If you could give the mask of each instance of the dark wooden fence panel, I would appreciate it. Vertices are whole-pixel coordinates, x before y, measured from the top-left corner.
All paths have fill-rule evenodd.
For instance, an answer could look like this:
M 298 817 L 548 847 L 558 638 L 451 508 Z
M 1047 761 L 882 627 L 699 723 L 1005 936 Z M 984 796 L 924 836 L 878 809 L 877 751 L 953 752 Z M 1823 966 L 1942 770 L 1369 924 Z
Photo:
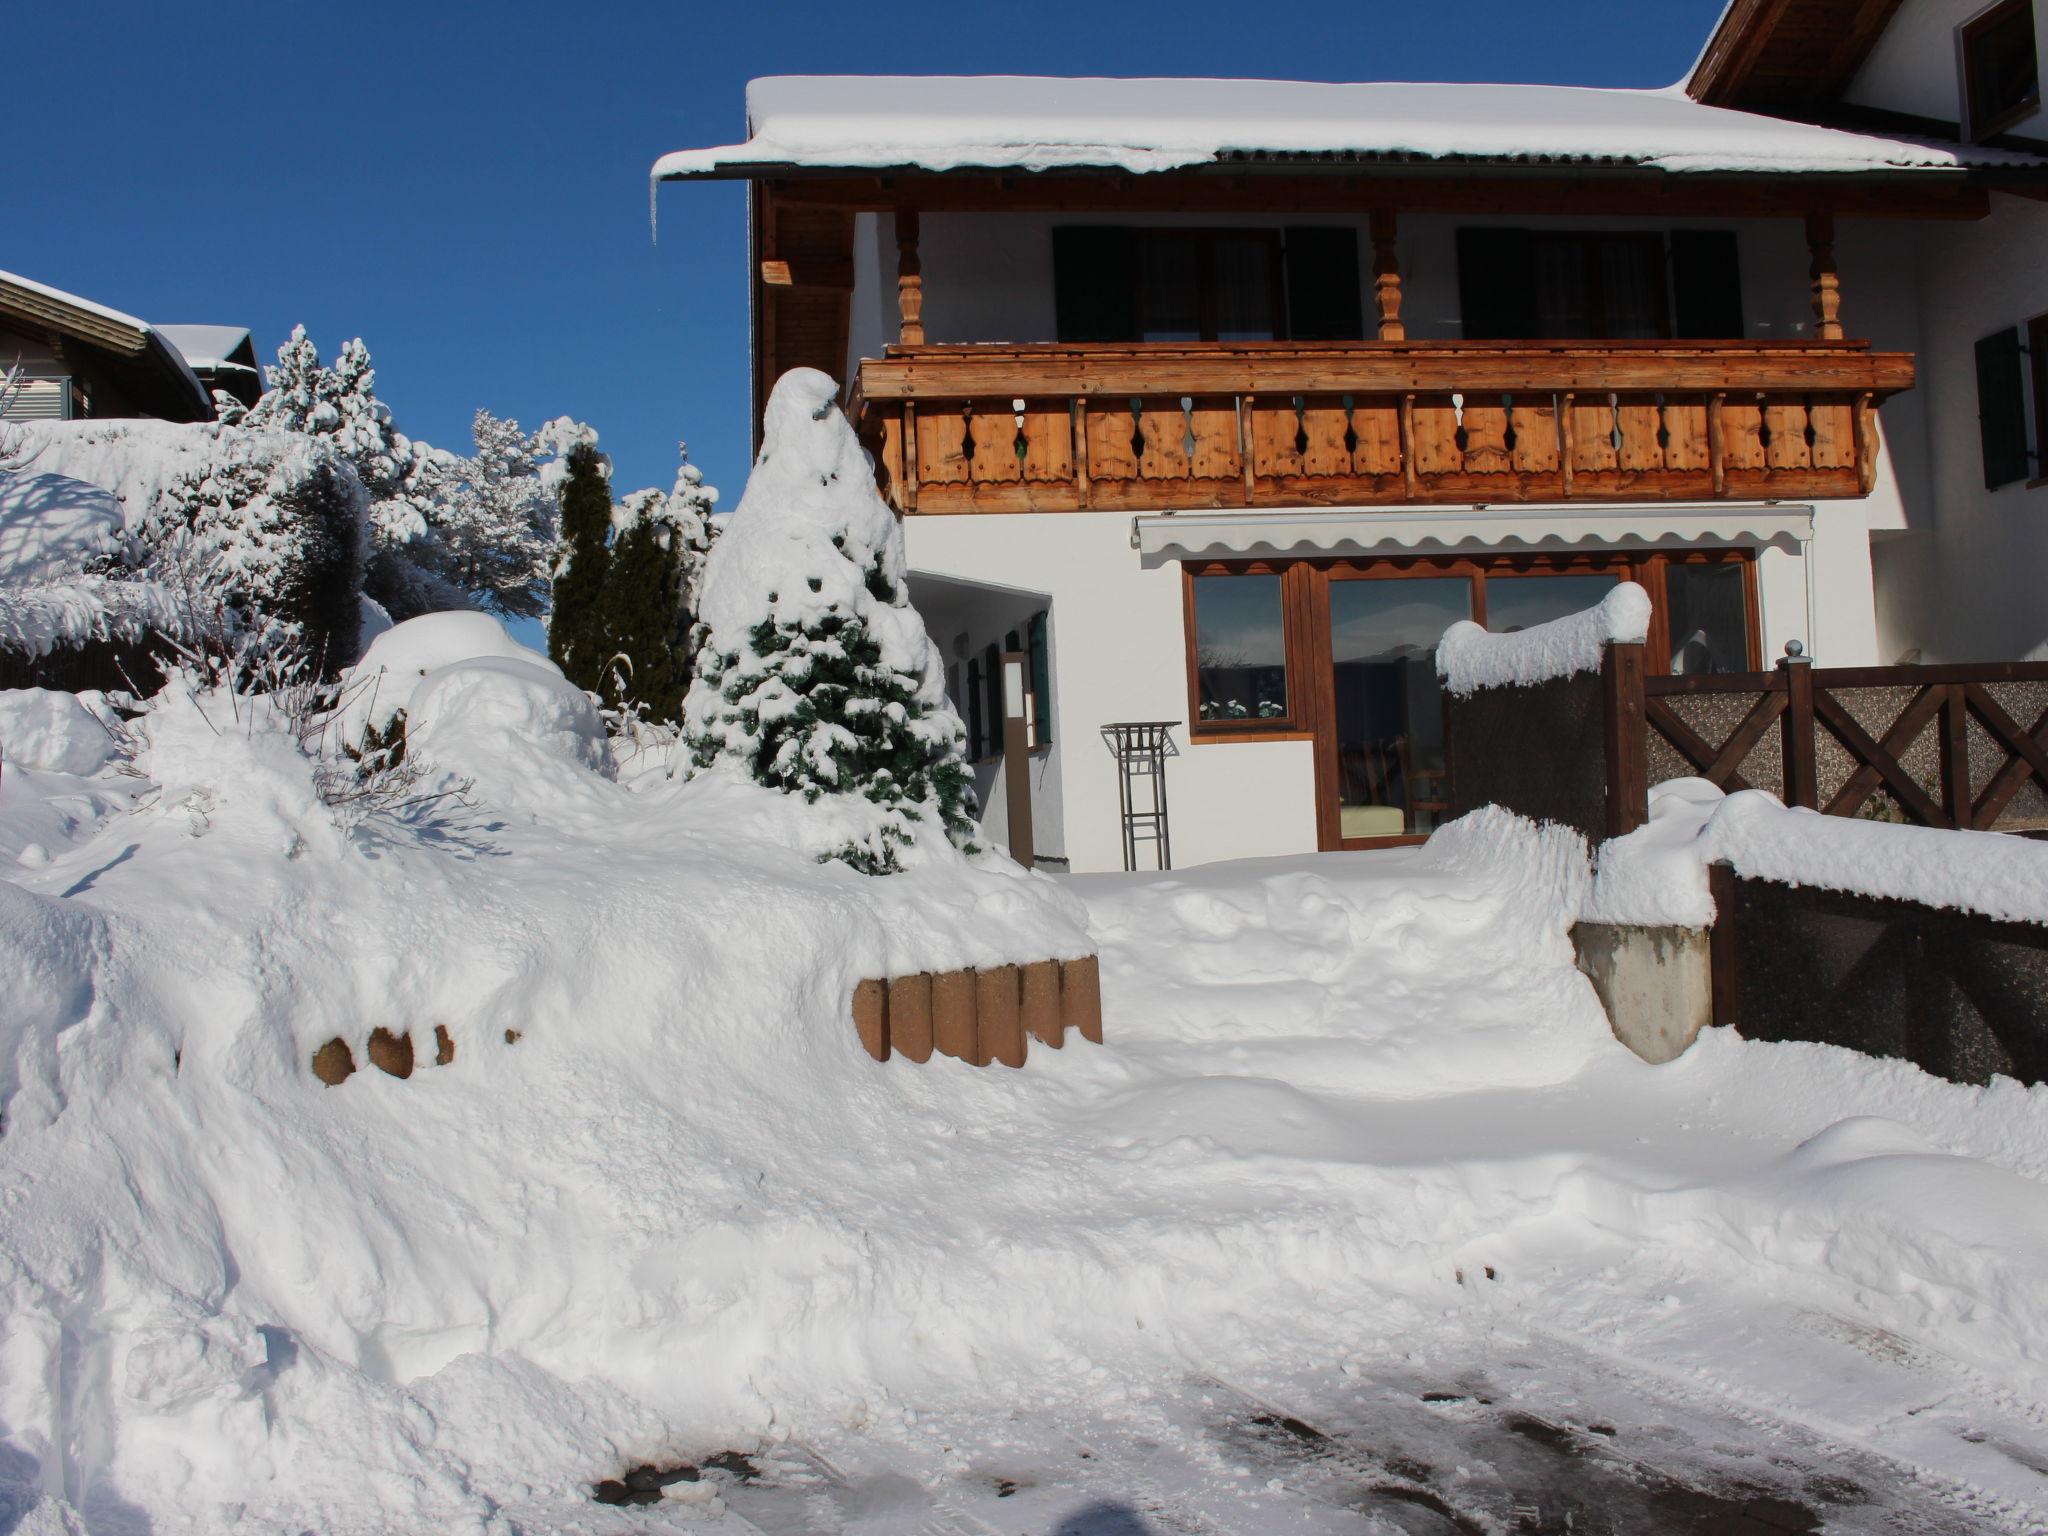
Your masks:
M 1715 867 L 1714 1019 L 1751 1039 L 1816 1041 L 1913 1061 L 1924 1070 L 1959 1082 L 1982 1083 L 1999 1073 L 2029 1083 L 2048 1081 L 2048 928 L 1897 901 L 1738 877 L 1724 865 Z

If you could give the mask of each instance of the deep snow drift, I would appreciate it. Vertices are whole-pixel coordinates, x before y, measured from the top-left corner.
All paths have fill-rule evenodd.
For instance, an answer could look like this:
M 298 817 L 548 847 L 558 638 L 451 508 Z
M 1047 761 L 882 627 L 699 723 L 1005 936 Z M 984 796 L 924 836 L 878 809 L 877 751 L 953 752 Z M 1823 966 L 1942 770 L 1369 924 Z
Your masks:
M 568 721 L 544 662 L 499 654 L 468 662 L 401 635 L 386 650 L 413 663 L 419 752 L 472 784 L 464 797 L 338 827 L 281 719 L 202 690 L 166 694 L 122 759 L 94 714 L 37 695 L 0 697 L 0 847 L 24 850 L 0 884 L 0 1296 L 0 1518 L 26 1531 L 630 1531 L 643 1517 L 590 1504 L 590 1483 L 639 1462 L 829 1435 L 910 1448 L 925 1422 L 998 1421 L 1016 1405 L 1111 1416 L 1174 1390 L 1190 1369 L 1246 1379 L 1306 1360 L 1399 1359 L 1429 1341 L 1514 1327 L 1587 1340 L 1906 1459 L 1932 1479 L 1974 1483 L 2013 1529 L 2039 1516 L 2039 1478 L 1984 1439 L 1982 1425 L 2048 1396 L 2048 1095 L 2002 1083 L 1975 1091 L 1819 1046 L 1759 1046 L 1714 1033 L 1672 1067 L 1648 1068 L 1612 1041 L 1565 936 L 1589 883 L 1583 844 L 1489 811 L 1444 828 L 1426 848 L 1052 883 L 988 856 L 875 879 L 815 859 L 801 801 L 714 776 L 683 783 L 654 764 L 622 780 Z M 1036 1052 L 1024 1072 L 866 1059 L 845 1006 L 857 977 L 1033 957 L 1100 947 L 1109 1044 Z M 366 1067 L 331 1089 L 308 1071 L 321 1041 L 405 1031 L 428 1061 L 439 1025 L 456 1057 L 401 1081 Z M 1895 1380 L 1838 1341 L 1870 1335 L 1935 1361 L 1948 1409 L 1909 1415 L 1927 1377 Z

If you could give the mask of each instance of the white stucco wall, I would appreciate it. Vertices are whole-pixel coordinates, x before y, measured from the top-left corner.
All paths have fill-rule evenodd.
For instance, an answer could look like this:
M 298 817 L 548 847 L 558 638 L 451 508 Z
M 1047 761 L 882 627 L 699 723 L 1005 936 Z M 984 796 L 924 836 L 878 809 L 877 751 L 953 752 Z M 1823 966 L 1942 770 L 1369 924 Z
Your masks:
M 1927 414 L 1928 492 L 1913 506 L 1913 536 L 1878 541 L 1874 551 L 1887 661 L 1906 648 L 1919 648 L 1925 661 L 2006 660 L 2048 654 L 2048 487 L 2018 483 L 1986 490 L 1978 422 L 1974 346 L 1982 337 L 2048 311 L 2048 205 L 1993 193 L 1991 217 L 1978 223 L 1926 225 L 1919 233 L 1917 254 L 1924 318 L 1918 393 Z
M 1076 872 L 1121 868 L 1117 768 L 1099 733 L 1106 723 L 1140 720 L 1181 720 L 1174 737 L 1183 754 L 1167 768 L 1174 863 L 1188 865 L 1244 856 L 1312 851 L 1316 847 L 1311 744 L 1303 741 L 1189 745 L 1181 577 L 1178 564 L 1146 570 L 1130 544 L 1130 516 L 1120 512 L 1005 515 L 915 516 L 905 519 L 907 553 L 913 573 L 1028 588 L 1051 594 L 1054 715 L 1065 852 Z
M 1988 8 L 1991 0 L 1904 0 L 1844 95 L 1847 103 L 1958 124 L 1962 118 L 1962 89 L 1956 29 Z M 2037 59 L 2048 64 L 2048 2 L 2034 0 Z M 2006 131 L 2026 136 L 2043 137 L 2048 115 L 2038 112 Z

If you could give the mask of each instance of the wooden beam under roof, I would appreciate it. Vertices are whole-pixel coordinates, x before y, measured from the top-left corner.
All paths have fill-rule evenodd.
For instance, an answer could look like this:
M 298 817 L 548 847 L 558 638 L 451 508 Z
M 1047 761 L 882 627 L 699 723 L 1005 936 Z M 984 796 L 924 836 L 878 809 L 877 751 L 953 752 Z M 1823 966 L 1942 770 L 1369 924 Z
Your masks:
M 1820 118 L 1845 92 L 1901 4 L 1901 0 L 1734 0 L 1723 16 L 1686 85 L 1689 96 L 1703 104 L 1803 118 Z
M 797 173 L 763 180 L 778 205 L 844 211 L 1127 213 L 1359 213 L 1375 206 L 1415 213 L 1685 217 L 1802 216 L 1819 204 L 1843 218 L 1981 219 L 1989 212 L 1989 196 L 1977 172 L 1932 170 L 1873 175 L 1841 173 L 1793 177 L 1587 171 L 1567 174 L 1425 176 L 1374 171 L 1304 176 L 1238 172 L 1096 173 Z
M 82 338 L 119 355 L 132 357 L 143 353 L 149 342 L 149 329 L 82 305 L 70 303 L 58 295 L 0 277 L 0 315 L 34 326 L 47 328 L 61 335 Z

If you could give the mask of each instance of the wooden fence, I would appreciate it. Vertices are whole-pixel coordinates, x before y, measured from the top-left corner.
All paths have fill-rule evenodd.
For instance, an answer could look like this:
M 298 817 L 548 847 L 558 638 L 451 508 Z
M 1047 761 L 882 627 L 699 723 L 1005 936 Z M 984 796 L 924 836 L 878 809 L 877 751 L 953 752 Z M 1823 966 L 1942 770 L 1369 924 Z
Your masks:
M 1024 1065 L 1030 1039 L 1054 1049 L 1061 1048 L 1070 1029 L 1094 1044 L 1103 1042 L 1098 963 L 1093 956 L 1067 961 L 1049 961 L 860 981 L 852 998 L 853 1018 L 863 1046 L 879 1062 L 897 1053 L 915 1062 L 926 1062 L 935 1052 L 981 1067 L 996 1063 L 1017 1068 Z
M 1941 828 L 2035 830 L 2048 828 L 2048 662 L 1826 669 L 1794 654 L 1768 673 L 1683 676 L 1646 676 L 1639 646 L 1612 646 L 1604 675 L 1609 836 L 1626 833 L 1646 820 L 1649 783 L 1684 775 L 1701 777 L 1728 791 L 1762 787 L 1792 806 Z

